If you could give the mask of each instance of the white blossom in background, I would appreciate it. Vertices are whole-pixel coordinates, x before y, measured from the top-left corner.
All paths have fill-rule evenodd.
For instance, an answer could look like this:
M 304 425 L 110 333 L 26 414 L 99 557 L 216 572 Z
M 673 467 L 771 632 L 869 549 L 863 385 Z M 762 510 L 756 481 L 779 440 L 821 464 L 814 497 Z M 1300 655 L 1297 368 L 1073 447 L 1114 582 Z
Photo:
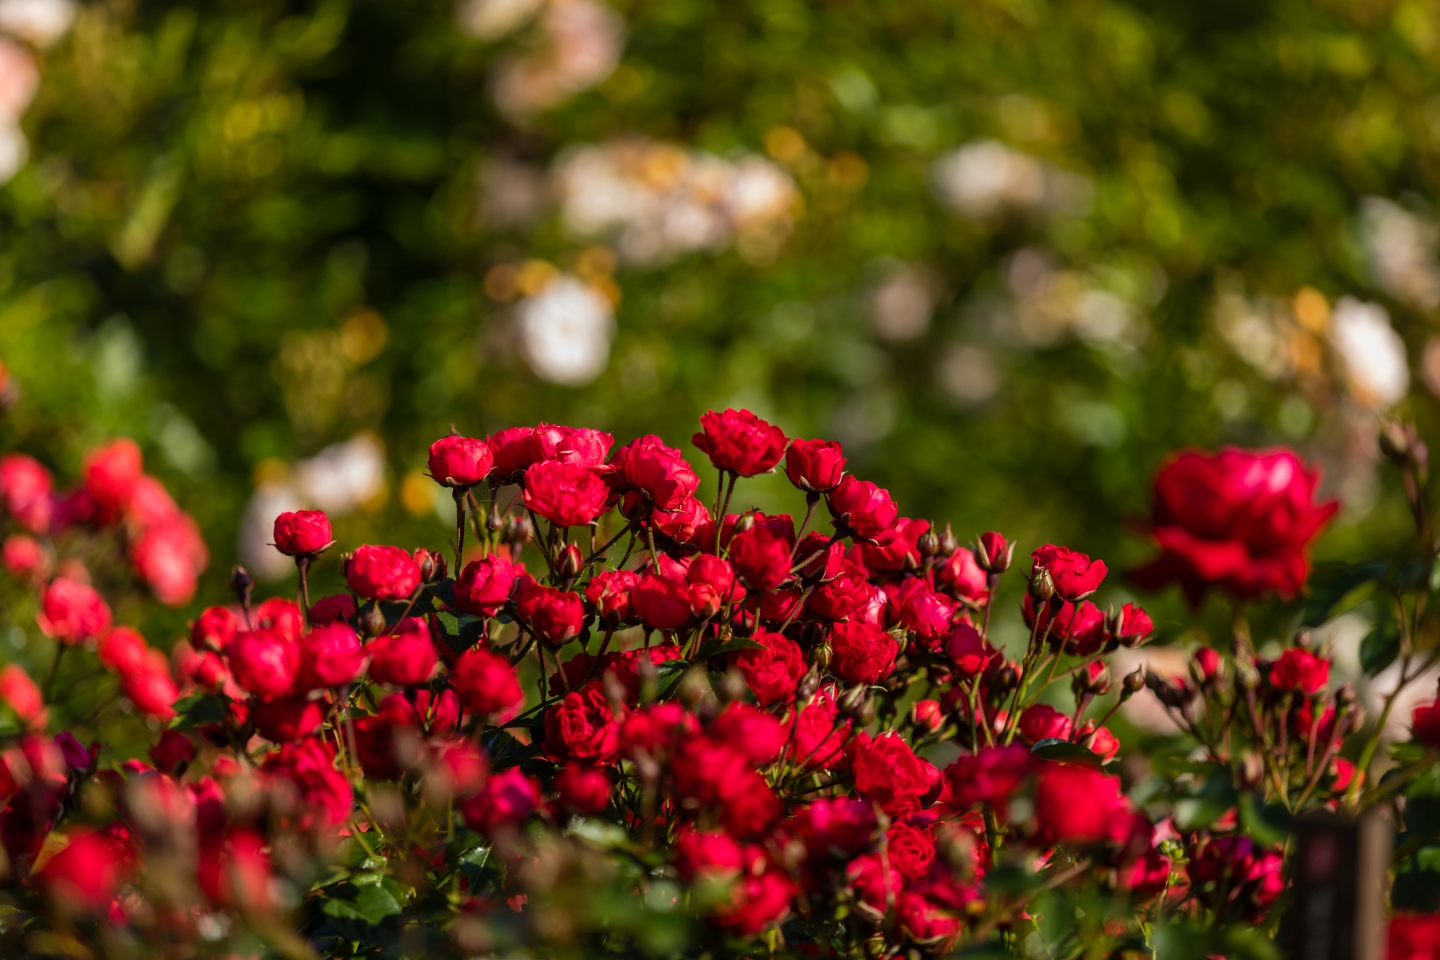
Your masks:
M 497 65 L 494 77 L 494 96 L 500 111 L 513 120 L 525 120 L 603 82 L 618 67 L 625 37 L 625 22 L 618 14 L 598 0 L 547 0 L 536 19 L 541 39 L 534 52 L 505 58 Z
M 799 196 L 792 178 L 783 169 L 759 156 L 746 154 L 733 161 L 708 153 L 635 137 L 567 149 L 556 161 L 552 175 L 566 232 L 577 239 L 614 238 L 620 256 L 630 263 L 657 264 L 690 252 L 722 250 L 732 244 L 777 244 L 791 230 Z
M 1336 303 L 1330 322 L 1329 337 L 1344 371 L 1350 391 L 1361 403 L 1376 409 L 1386 409 L 1405 397 L 1409 387 L 1409 372 L 1404 342 L 1391 325 L 1388 313 L 1380 305 L 1343 297 Z
M 1005 266 L 1005 280 L 1012 301 L 1003 313 L 1002 333 L 1016 345 L 1041 348 L 1055 345 L 1068 335 L 1075 335 L 1091 347 L 1132 349 L 1144 341 L 1149 332 L 1140 307 L 1157 299 L 1153 287 L 1163 283 L 1163 274 L 1146 277 L 1142 271 L 1097 270 L 1093 273 L 1058 266 L 1049 252 L 1032 246 L 1018 251 Z
M 1440 271 L 1436 262 L 1436 249 L 1440 234 L 1435 224 L 1386 199 L 1369 196 L 1362 201 L 1360 211 L 1360 235 L 1372 279 L 1390 296 L 1424 311 L 1440 305 Z
M 20 126 L 21 118 L 32 102 L 39 88 L 40 74 L 36 59 L 22 43 L 0 36 L 0 184 L 9 182 L 29 159 L 29 143 Z M 51 45 L 71 27 L 76 12 L 73 0 L 0 0 L 0 32 L 41 48 Z
M 1023 152 L 1010 148 L 996 140 L 974 140 L 934 160 L 930 172 L 932 187 L 938 198 L 958 214 L 971 219 L 984 219 L 1009 210 L 1056 213 L 1084 213 L 1090 205 L 1093 189 L 1088 179 L 1080 175 L 1055 168 Z
M 573 276 L 561 274 L 535 295 L 524 300 L 516 307 L 514 317 L 521 353 L 535 374 L 544 380 L 569 386 L 580 386 L 590 383 L 603 372 L 608 362 L 616 325 L 612 305 L 605 296 Z
M 42 49 L 51 46 L 69 31 L 77 15 L 77 7 L 73 0 L 0 0 L 0 31 L 17 37 Z
M 462 32 L 483 41 L 495 41 L 518 29 L 533 19 L 545 0 L 467 0 L 457 9 L 457 21 Z
M 868 304 L 871 323 L 877 335 L 886 341 L 901 342 L 917 339 L 927 331 L 940 294 L 940 284 L 933 272 L 921 265 L 895 264 L 890 267 L 883 279 L 869 291 Z
M 981 404 L 995 395 L 1001 387 L 1001 375 L 988 353 L 977 347 L 965 345 L 950 348 L 942 355 L 937 368 L 937 377 L 942 388 L 955 399 L 965 405 Z

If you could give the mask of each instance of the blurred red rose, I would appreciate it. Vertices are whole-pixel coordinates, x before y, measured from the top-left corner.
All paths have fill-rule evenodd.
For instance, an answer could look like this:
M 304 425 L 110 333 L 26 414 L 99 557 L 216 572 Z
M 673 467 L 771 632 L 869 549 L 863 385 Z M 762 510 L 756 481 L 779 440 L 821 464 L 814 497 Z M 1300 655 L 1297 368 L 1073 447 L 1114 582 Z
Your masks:
M 96 591 L 88 585 L 65 577 L 57 577 L 45 589 L 41 597 L 40 610 L 36 617 L 38 625 L 45 634 L 62 643 L 76 644 L 104 633 L 112 621 L 109 607 Z
M 505 719 L 523 703 L 524 698 L 515 669 L 506 658 L 484 649 L 473 649 L 461 654 L 450 673 L 450 680 L 461 700 L 466 707 L 490 721 Z

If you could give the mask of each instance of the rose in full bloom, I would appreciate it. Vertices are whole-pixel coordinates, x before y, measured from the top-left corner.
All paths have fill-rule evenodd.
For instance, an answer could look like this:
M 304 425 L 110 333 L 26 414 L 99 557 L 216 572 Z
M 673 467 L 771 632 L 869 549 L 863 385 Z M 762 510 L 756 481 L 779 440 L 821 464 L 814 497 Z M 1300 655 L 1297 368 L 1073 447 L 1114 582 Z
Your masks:
M 918 809 L 926 800 L 933 801 L 939 794 L 942 785 L 940 773 L 932 764 L 916 755 L 899 734 L 894 731 L 880 735 L 856 750 L 853 765 L 856 791 L 864 798 L 879 805 L 889 816 L 898 817 Z
M 207 608 L 191 623 L 190 640 L 195 649 L 207 649 L 222 652 L 239 629 L 239 623 L 234 613 L 227 607 L 213 606 Z
M 104 633 L 111 621 L 111 611 L 99 594 L 89 585 L 64 577 L 57 577 L 43 591 L 37 622 L 44 633 L 62 643 L 75 644 Z
M 866 570 L 847 559 L 834 577 L 819 586 L 811 596 L 808 605 L 810 611 L 827 619 L 842 620 L 851 618 L 870 601 L 872 593 Z
M 666 446 L 657 436 L 646 435 L 617 451 L 610 465 L 624 488 L 640 491 L 658 510 L 674 510 L 693 497 L 699 484 L 699 478 L 677 449 Z
M 118 519 L 128 503 L 142 475 L 143 468 L 141 451 L 135 442 L 127 438 L 121 438 L 90 452 L 85 459 L 83 473 L 85 491 L 107 519 Z
M 930 523 L 924 519 L 898 517 L 887 533 L 876 542 L 863 544 L 860 548 L 865 567 L 872 571 L 880 571 L 896 573 L 918 569 L 921 565 L 921 557 L 918 544 L 920 539 L 930 528 Z
M 1065 601 L 1075 603 L 1085 600 L 1097 590 L 1108 572 L 1105 562 L 1092 559 L 1087 555 L 1063 546 L 1045 545 L 1033 552 L 1034 570 L 1033 576 L 1044 570 L 1049 574 L 1054 586 L 1055 595 Z
M 1129 826 L 1130 806 L 1120 792 L 1120 779 L 1090 768 L 1052 763 L 1045 766 L 1035 790 L 1035 812 L 1038 834 L 1042 842 L 1086 845 L 1113 839 L 1122 839 Z
M 489 440 L 448 435 L 437 440 L 430 445 L 427 466 L 430 476 L 440 485 L 463 490 L 483 482 L 489 475 L 494 464 L 494 455 Z
M 516 600 L 516 610 L 519 617 L 539 639 L 553 647 L 558 647 L 578 636 L 583 625 L 585 613 L 583 603 L 576 593 L 527 582 L 521 589 Z
M 888 676 L 894 668 L 899 649 L 897 641 L 888 633 L 869 624 L 857 622 L 839 622 L 832 627 L 828 641 L 832 649 L 831 672 L 851 683 L 873 684 Z
M 888 858 L 907 882 L 912 884 L 928 877 L 936 855 L 935 841 L 931 829 L 906 821 L 900 821 L 893 824 L 886 833 Z
M 428 625 L 421 618 L 411 617 L 399 622 L 392 631 L 373 640 L 366 649 L 371 659 L 368 675 L 377 682 L 401 686 L 415 686 L 429 679 L 437 664 L 437 655 Z
M 399 547 L 389 546 L 363 545 L 350 556 L 345 566 L 346 582 L 356 594 L 367 599 L 396 601 L 408 599 L 418 589 L 421 579 L 419 566 L 413 556 Z
M 1320 472 L 1309 469 L 1293 452 L 1283 449 L 1256 452 L 1227 448 L 1217 453 L 1185 452 L 1167 463 L 1156 478 L 1151 532 L 1162 554 L 1133 575 L 1144 587 L 1155 588 L 1178 582 L 1192 603 L 1197 603 L 1208 588 L 1217 587 L 1245 600 L 1274 593 L 1287 600 L 1300 592 L 1309 574 L 1308 545 L 1338 509 L 1338 502 L 1315 503 Z
M 320 703 L 302 696 L 290 696 L 273 700 L 254 703 L 251 708 L 250 717 L 260 735 L 274 743 L 281 744 L 294 743 L 314 733 L 322 725 L 324 714 Z
M 677 629 L 692 619 L 692 609 L 689 592 L 686 585 L 653 573 L 647 573 L 640 576 L 630 592 L 630 599 L 635 612 L 646 625 L 654 629 L 667 631 Z
M 450 682 L 466 707 L 483 717 L 494 719 L 504 718 L 521 705 L 524 698 L 515 669 L 506 658 L 484 649 L 468 650 L 460 656 L 450 673 Z
M 1020 734 L 1027 742 L 1034 744 L 1047 739 L 1068 739 L 1072 731 L 1072 721 L 1070 717 L 1045 704 L 1032 704 L 1022 713 L 1017 728 Z
M 870 482 L 857 480 L 853 475 L 846 475 L 827 497 L 827 505 L 839 528 L 865 540 L 877 540 L 891 529 L 898 515 L 898 509 L 887 491 Z
M 766 526 L 757 523 L 752 529 L 733 535 L 730 546 L 730 559 L 741 577 L 750 588 L 762 592 L 774 590 L 790 578 L 793 539 L 788 541 Z
M 273 529 L 274 545 L 279 552 L 287 556 L 313 556 L 325 550 L 333 540 L 332 528 L 329 518 L 322 510 L 301 510 L 279 514 L 275 521 Z
M 1323 689 L 1328 682 L 1330 665 L 1329 661 L 1300 648 L 1288 648 L 1271 666 L 1269 675 L 1271 684 L 1278 690 L 1299 692 L 1306 695 L 1312 695 Z
M 950 789 L 945 801 L 957 811 L 963 811 L 982 803 L 987 803 L 1003 809 L 1011 796 L 1034 771 L 1037 762 L 1028 749 L 1018 744 L 1004 746 L 983 746 L 976 754 L 961 756 L 944 770 Z
M 954 602 L 935 591 L 924 577 L 913 577 L 903 582 L 889 597 L 894 622 L 926 641 L 933 641 L 947 634 L 956 609 Z
M 289 693 L 294 686 L 299 667 L 300 657 L 298 645 L 285 639 L 274 630 L 263 629 L 238 633 L 225 650 L 232 678 L 245 690 L 263 697 L 276 697 Z
M 793 485 L 808 493 L 826 493 L 834 489 L 841 482 L 846 462 L 840 443 L 820 439 L 797 440 L 791 443 L 785 454 L 785 473 Z
M 466 565 L 453 587 L 456 604 L 462 611 L 486 618 L 495 616 L 509 599 L 517 580 L 524 571 L 524 567 L 494 553 Z
M 975 558 L 975 554 L 968 549 L 960 547 L 936 569 L 936 575 L 939 582 L 950 589 L 956 597 L 979 604 L 984 602 L 988 596 L 987 576 Z
M 571 812 L 583 816 L 593 816 L 605 810 L 608 805 L 612 784 L 609 776 L 603 768 L 593 767 L 571 763 L 565 765 L 555 777 L 553 784 L 560 805 Z
M 133 866 L 134 854 L 122 840 L 112 833 L 78 829 L 67 834 L 65 846 L 49 859 L 40 875 L 40 880 L 49 894 L 64 902 L 72 909 L 85 912 L 100 913 L 108 907 L 122 878 Z
M 511 768 L 490 776 L 481 790 L 460 806 L 461 813 L 472 828 L 488 835 L 516 826 L 538 810 L 541 804 L 541 795 L 538 782 L 517 768 Z
M 621 724 L 617 719 L 600 682 L 596 681 L 566 695 L 561 702 L 547 711 L 545 717 L 545 751 L 555 759 L 572 761 L 592 766 L 611 763 L 619 757 Z
M 944 646 L 944 652 L 959 676 L 969 679 L 979 674 L 1000 655 L 983 637 L 977 628 L 967 620 L 963 620 L 953 626 Z
M 726 409 L 722 414 L 710 410 L 701 417 L 702 432 L 694 434 L 692 441 L 702 452 L 706 453 L 714 466 L 721 470 L 728 470 L 742 477 L 751 477 L 772 470 L 783 456 L 788 441 L 783 431 L 761 419 L 749 410 Z
M 735 664 L 761 704 L 767 705 L 789 701 L 794 696 L 798 682 L 805 671 L 804 656 L 798 644 L 781 634 L 759 628 L 750 639 L 761 645 L 758 649 L 744 649 L 736 655 Z
M 299 666 L 296 687 L 305 691 L 340 686 L 350 682 L 358 676 L 364 663 L 366 652 L 354 630 L 343 622 L 317 626 L 299 639 Z
M 641 577 L 633 571 L 621 570 L 607 570 L 594 575 L 586 585 L 585 596 L 602 622 L 610 629 L 633 622 L 636 616 L 632 603 L 632 592 Z
M 523 496 L 525 505 L 538 515 L 561 527 L 585 525 L 593 521 L 605 510 L 608 494 L 606 484 L 589 468 L 577 464 L 558 461 L 545 461 L 534 465 L 527 471 L 523 480 Z

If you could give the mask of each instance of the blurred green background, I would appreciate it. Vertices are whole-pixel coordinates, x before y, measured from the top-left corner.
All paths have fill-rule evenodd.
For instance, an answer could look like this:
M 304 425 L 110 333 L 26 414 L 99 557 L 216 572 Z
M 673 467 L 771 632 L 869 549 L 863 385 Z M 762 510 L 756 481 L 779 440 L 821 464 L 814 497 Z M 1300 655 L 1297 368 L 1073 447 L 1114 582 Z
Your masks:
M 1395 405 L 1428 424 L 1440 382 L 1440 353 L 1430 347 L 1440 293 L 1433 200 L 1440 177 L 1440 8 L 1415 0 L 1157 2 L 1008 0 L 372 0 L 177 2 L 0 1 L 0 173 L 0 357 L 24 393 L 2 426 L 4 447 L 35 453 L 68 482 L 89 445 L 126 433 L 208 534 L 213 560 L 195 604 L 151 619 L 152 634 L 177 633 L 205 600 L 220 600 L 235 557 L 262 568 L 268 516 L 301 503 L 330 509 L 343 545 L 369 540 L 442 546 L 448 498 L 421 476 L 427 443 L 454 426 L 471 435 L 541 420 L 607 428 L 620 442 L 653 431 L 705 463 L 688 439 L 704 409 L 746 405 L 796 436 L 842 439 L 855 472 L 890 487 L 905 514 L 953 521 L 961 539 L 999 527 L 1028 549 L 1049 539 L 1128 567 L 1149 550 L 1137 527 L 1157 464 L 1179 446 L 1292 444 L 1326 469 L 1326 489 L 1347 505 L 1322 555 L 1382 553 L 1407 538 L 1407 514 L 1374 449 L 1376 416 Z M 778 476 L 742 485 L 740 505 L 804 510 Z M 1183 610 L 1174 597 L 1151 601 L 1164 630 Z

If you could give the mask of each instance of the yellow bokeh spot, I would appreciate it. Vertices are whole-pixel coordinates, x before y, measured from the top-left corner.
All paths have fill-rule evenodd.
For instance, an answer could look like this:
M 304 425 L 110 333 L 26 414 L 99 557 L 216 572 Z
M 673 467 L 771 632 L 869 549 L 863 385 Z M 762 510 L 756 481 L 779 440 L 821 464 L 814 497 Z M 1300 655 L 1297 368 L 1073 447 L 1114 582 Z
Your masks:
M 432 513 L 435 482 L 420 469 L 416 469 L 407 473 L 401 482 L 400 495 L 401 502 L 406 511 L 417 518 Z
M 361 309 L 348 317 L 343 321 L 340 332 L 340 340 L 341 350 L 348 360 L 357 365 L 364 364 L 379 355 L 388 340 L 388 328 L 379 314 L 370 309 Z
M 801 134 L 792 127 L 781 125 L 770 128 L 766 133 L 764 139 L 766 151 L 776 159 L 786 163 L 796 162 L 804 156 L 808 148 L 805 140 Z
M 555 278 L 559 271 L 553 264 L 542 260 L 529 260 L 524 263 L 519 270 L 516 280 L 519 291 L 527 297 L 534 296 L 542 290 Z
M 286 462 L 278 458 L 270 457 L 262 460 L 256 464 L 252 474 L 252 482 L 255 487 L 259 487 L 268 483 L 284 483 L 289 479 L 290 467 Z
M 1311 286 L 1303 286 L 1295 294 L 1292 307 L 1295 317 L 1301 326 L 1313 333 L 1318 334 L 1325 332 L 1330 313 L 1330 307 L 1324 295 Z

